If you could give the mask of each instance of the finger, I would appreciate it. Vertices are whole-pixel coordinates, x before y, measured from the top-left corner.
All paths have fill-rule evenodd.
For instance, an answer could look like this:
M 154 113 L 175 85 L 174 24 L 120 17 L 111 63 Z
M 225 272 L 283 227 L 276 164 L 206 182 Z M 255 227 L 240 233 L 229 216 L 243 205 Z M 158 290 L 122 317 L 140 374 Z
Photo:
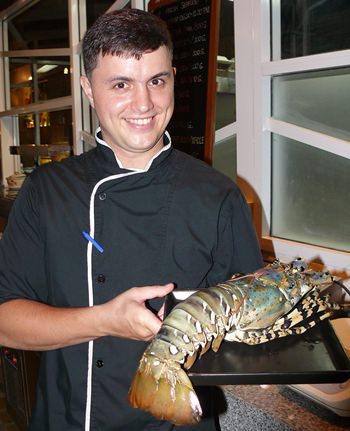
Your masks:
M 162 286 L 162 291 L 161 295 L 158 288 L 157 294 L 158 293 L 155 297 L 163 297 L 170 293 L 174 288 L 174 284 L 173 283 L 169 283 Z
M 152 337 L 158 333 L 160 329 L 162 322 L 157 316 L 152 313 L 149 313 L 151 314 L 147 317 L 147 321 L 145 323 L 148 332 L 149 331 L 150 332 Z
M 174 289 L 174 285 L 173 283 L 169 283 L 165 285 L 153 286 L 138 287 L 136 291 L 137 293 L 138 299 L 140 302 L 144 302 L 147 300 L 159 297 L 164 297 Z

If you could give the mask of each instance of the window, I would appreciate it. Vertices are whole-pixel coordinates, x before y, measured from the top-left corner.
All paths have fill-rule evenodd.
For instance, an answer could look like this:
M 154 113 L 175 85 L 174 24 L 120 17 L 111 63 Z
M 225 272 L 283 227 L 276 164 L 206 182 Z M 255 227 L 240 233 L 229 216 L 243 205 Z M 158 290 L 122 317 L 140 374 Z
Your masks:
M 2 172 L 3 184 L 4 178 L 19 170 L 30 171 L 38 165 L 55 159 L 59 160 L 70 155 L 74 149 L 74 137 L 72 125 L 73 112 L 72 81 L 72 61 L 75 57 L 69 41 L 75 42 L 74 35 L 69 36 L 70 26 L 68 1 L 52 2 L 48 0 L 15 2 L 0 14 L 1 24 L 1 47 L 3 54 L 1 59 L 0 76 L 3 87 L 1 94 L 0 109 Z M 80 70 L 75 71 L 80 75 Z
M 272 138 L 272 197 L 271 232 L 272 236 L 333 249 L 350 252 L 350 160 L 346 158 L 282 136 L 274 134 Z
M 272 76 L 271 90 L 272 94 L 271 102 L 272 118 L 301 127 L 300 132 L 303 142 L 276 133 L 272 134 L 271 235 L 291 240 L 342 251 L 350 252 L 350 239 L 348 223 L 350 215 L 350 184 L 348 174 L 350 170 L 350 161 L 347 156 L 350 143 L 350 127 L 348 119 L 350 114 L 350 100 L 345 89 L 350 88 L 350 68 L 326 67 L 327 57 L 321 55 L 333 51 L 335 59 L 338 51 L 350 48 L 350 32 L 347 19 L 350 15 L 350 3 L 342 0 L 313 0 L 289 2 L 285 0 L 270 3 L 273 18 L 271 38 L 274 46 L 273 57 L 275 61 L 319 54 L 319 64 L 304 71 L 301 61 L 299 73 L 284 73 Z M 317 137 L 312 143 L 306 136 L 308 130 L 321 134 L 326 138 L 333 137 L 343 141 L 343 150 L 336 154 L 332 139 L 322 148 L 317 142 Z
M 280 9 L 280 13 L 274 15 L 277 22 L 273 22 L 275 29 L 280 28 L 277 32 L 281 34 L 275 41 L 277 46 L 280 47 L 280 56 L 275 56 L 273 60 L 292 58 L 309 55 L 349 49 L 350 47 L 350 30 L 349 26 L 350 14 L 350 4 L 348 0 L 282 0 L 273 4 L 273 9 Z M 275 31 L 272 36 L 276 37 Z
M 86 0 L 86 5 L 87 27 L 88 28 L 89 28 L 97 18 L 108 10 L 115 2 L 112 0 Z
M 350 100 L 349 93 L 345 90 L 350 88 L 350 68 L 333 69 L 319 70 L 276 76 L 272 78 L 272 114 L 274 118 L 307 128 L 322 133 L 342 139 L 350 141 L 350 124 L 349 120 L 350 108 Z
M 11 108 L 56 98 L 67 96 L 71 95 L 71 74 L 70 61 L 69 57 L 49 57 L 45 58 L 39 57 L 32 57 L 28 58 L 22 57 L 9 57 L 9 63 L 10 85 L 10 101 L 9 105 Z
M 68 1 L 63 1 L 41 0 L 36 2 L 32 2 L 11 15 L 6 21 L 8 32 L 8 50 L 25 50 L 32 49 L 55 48 L 69 47 Z
M 349 125 L 350 109 L 349 93 L 350 83 L 350 32 L 348 24 L 350 2 L 342 0 L 270 0 L 270 2 L 250 0 L 244 1 L 237 0 L 235 6 L 236 48 L 237 127 L 237 170 L 238 182 L 245 193 L 254 203 L 253 215 L 266 259 L 277 257 L 286 260 L 300 256 L 323 263 L 329 267 L 343 272 L 345 268 L 350 272 L 350 234 L 349 230 L 350 208 L 350 129 Z
M 236 96 L 235 73 L 235 60 L 234 19 L 234 11 L 233 2 L 229 0 L 222 0 L 220 10 L 219 42 L 217 64 L 217 74 L 216 83 L 217 87 L 216 104 L 216 132 L 212 158 L 212 165 L 217 169 L 232 179 L 236 180 L 236 131 L 235 127 L 236 117 Z
M 21 157 L 21 162 L 24 172 L 28 173 L 35 169 L 36 166 L 49 162 L 53 160 L 58 161 L 70 156 L 72 153 L 71 141 L 72 143 L 72 109 L 66 109 L 66 110 L 30 112 L 18 115 L 19 142 L 19 146 L 11 146 L 9 151 L 13 154 L 19 154 Z

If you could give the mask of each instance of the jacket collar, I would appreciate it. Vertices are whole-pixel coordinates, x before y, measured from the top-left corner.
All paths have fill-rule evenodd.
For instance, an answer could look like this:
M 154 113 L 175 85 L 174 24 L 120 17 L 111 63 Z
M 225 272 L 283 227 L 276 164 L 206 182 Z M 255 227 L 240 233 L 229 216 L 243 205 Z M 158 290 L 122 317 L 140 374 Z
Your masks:
M 164 137 L 164 145 L 162 149 L 156 154 L 152 158 L 144 169 L 132 168 L 124 168 L 121 162 L 111 147 L 103 140 L 100 127 L 98 127 L 95 133 L 95 137 L 97 144 L 97 150 L 108 164 L 113 164 L 115 169 L 126 172 L 131 171 L 140 172 L 145 172 L 159 165 L 170 154 L 172 147 L 170 134 L 165 130 Z

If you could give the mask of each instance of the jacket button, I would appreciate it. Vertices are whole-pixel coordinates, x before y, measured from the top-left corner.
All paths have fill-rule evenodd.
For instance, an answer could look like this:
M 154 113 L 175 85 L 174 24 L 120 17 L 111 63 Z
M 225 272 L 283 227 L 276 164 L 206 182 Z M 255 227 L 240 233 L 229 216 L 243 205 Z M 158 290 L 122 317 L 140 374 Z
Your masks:
M 100 200 L 102 201 L 106 199 L 107 198 L 107 194 L 104 192 L 103 192 L 98 195 L 99 199 Z
M 106 279 L 105 275 L 101 274 L 100 273 L 97 277 L 97 281 L 100 283 L 104 283 L 106 280 Z
M 104 363 L 102 359 L 98 359 L 96 362 L 96 366 L 99 368 L 103 367 L 104 365 Z

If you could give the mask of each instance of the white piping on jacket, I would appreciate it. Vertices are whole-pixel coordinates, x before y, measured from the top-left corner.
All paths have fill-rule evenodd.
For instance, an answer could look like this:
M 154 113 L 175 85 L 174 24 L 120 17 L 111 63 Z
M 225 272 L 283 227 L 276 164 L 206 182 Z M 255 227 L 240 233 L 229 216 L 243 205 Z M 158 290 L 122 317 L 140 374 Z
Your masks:
M 152 164 L 154 159 L 158 157 L 162 152 L 167 150 L 171 145 L 171 139 L 167 131 L 165 133 L 169 141 L 169 143 L 165 146 L 154 156 L 152 158 L 144 169 L 133 169 L 132 171 L 120 174 L 112 175 L 103 179 L 96 183 L 90 196 L 89 213 L 90 230 L 89 233 L 92 238 L 94 238 L 95 230 L 95 215 L 94 206 L 95 198 L 98 188 L 103 184 L 108 181 L 146 172 L 148 171 Z M 92 396 L 92 375 L 93 349 L 94 343 L 92 339 L 88 344 L 88 361 L 87 384 L 86 409 L 85 412 L 85 431 L 90 431 L 91 410 Z M 88 241 L 87 248 L 87 267 L 88 289 L 89 308 L 94 305 L 92 272 L 92 245 L 91 241 Z M 96 131 L 95 136 L 96 140 L 101 144 L 110 148 L 108 144 L 96 136 L 100 129 L 99 127 Z M 121 163 L 115 154 L 116 160 L 120 167 L 123 167 Z

